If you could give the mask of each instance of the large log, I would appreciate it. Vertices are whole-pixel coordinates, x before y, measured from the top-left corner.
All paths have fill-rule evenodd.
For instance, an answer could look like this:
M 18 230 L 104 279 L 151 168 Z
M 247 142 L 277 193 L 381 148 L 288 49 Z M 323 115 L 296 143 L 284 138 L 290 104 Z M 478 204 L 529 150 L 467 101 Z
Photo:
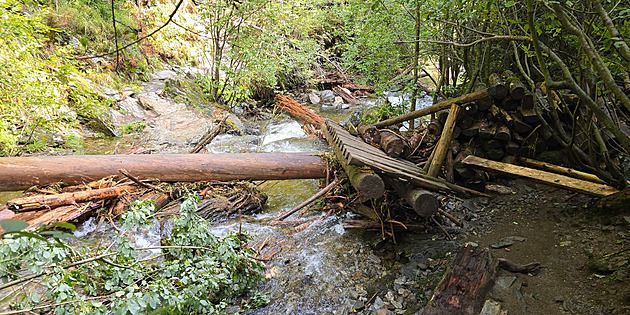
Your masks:
M 426 218 L 437 212 L 440 204 L 435 194 L 425 190 L 417 188 L 408 182 L 404 182 L 393 178 L 384 177 L 385 182 L 391 187 L 392 187 L 398 196 L 406 201 L 418 215 Z
M 525 86 L 516 76 L 512 71 L 506 70 L 503 74 L 509 84 L 509 94 L 512 100 L 520 100 L 524 97 L 527 90 Z
M 479 314 L 485 300 L 485 296 L 492 286 L 496 272 L 497 262 L 491 256 L 487 248 L 464 246 L 457 254 L 451 264 L 447 273 L 436 289 L 434 294 L 424 310 L 424 314 L 439 315 L 450 315 L 454 314 L 465 315 L 474 315 Z
M 312 111 L 307 107 L 300 104 L 288 96 L 278 94 L 275 98 L 275 105 L 284 110 L 291 116 L 297 120 L 302 124 L 307 125 L 312 125 L 318 129 L 324 123 L 325 119 Z
M 536 182 L 595 196 L 600 197 L 604 197 L 619 192 L 616 188 L 605 185 L 577 179 L 534 169 L 493 161 L 470 155 L 462 161 L 465 165 L 484 170 L 497 172 L 506 175 L 519 177 Z
M 409 152 L 409 147 L 406 142 L 406 141 L 394 133 L 386 130 L 380 130 L 380 145 L 383 151 L 388 155 L 392 157 L 405 157 Z
M 25 189 L 34 185 L 43 185 L 59 182 L 75 185 L 100 179 L 117 173 L 119 169 L 124 169 L 141 179 L 155 178 L 167 182 L 184 181 L 182 182 L 208 181 L 293 179 L 326 178 L 326 164 L 318 155 L 305 153 L 244 153 L 232 154 L 224 153 L 222 154 L 182 154 L 79 156 L 9 157 L 0 157 L 0 191 L 12 191 Z
M 411 112 L 406 114 L 382 121 L 375 124 L 376 128 L 381 128 L 403 122 L 409 120 L 432 114 L 437 112 L 441 110 L 450 108 L 454 103 L 459 105 L 467 103 L 486 98 L 490 95 L 487 90 L 481 90 L 475 92 L 463 95 L 446 101 L 440 102 L 429 107 Z

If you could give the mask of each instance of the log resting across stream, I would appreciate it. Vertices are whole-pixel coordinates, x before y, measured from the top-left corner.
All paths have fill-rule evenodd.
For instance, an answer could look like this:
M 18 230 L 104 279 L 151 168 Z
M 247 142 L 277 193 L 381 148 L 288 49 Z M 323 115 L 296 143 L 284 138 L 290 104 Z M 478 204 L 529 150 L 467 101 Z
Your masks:
M 139 179 L 155 178 L 167 182 L 183 182 L 206 181 L 303 179 L 326 178 L 326 163 L 317 154 L 301 153 L 221 153 L 219 154 L 166 154 L 144 155 L 101 155 L 22 157 L 0 157 L 0 191 L 13 191 L 25 189 L 35 185 L 43 185 L 59 182 L 74 185 L 97 180 L 117 173 L 121 169 L 125 169 Z

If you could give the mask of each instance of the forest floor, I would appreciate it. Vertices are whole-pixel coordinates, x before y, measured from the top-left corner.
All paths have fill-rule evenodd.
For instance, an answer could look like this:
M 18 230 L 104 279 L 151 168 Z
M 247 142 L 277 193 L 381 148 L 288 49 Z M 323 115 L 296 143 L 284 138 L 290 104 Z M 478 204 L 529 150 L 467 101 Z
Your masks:
M 536 275 L 510 275 L 511 295 L 493 290 L 491 297 L 501 302 L 502 307 L 511 314 L 630 314 L 629 262 L 630 254 L 630 208 L 623 213 L 606 213 L 596 207 L 594 200 L 584 195 L 518 180 L 500 180 L 503 185 L 510 187 L 512 192 L 490 198 L 478 198 L 465 203 L 455 212 L 464 211 L 468 229 L 468 240 L 485 247 L 496 246 L 506 237 L 513 236 L 523 237 L 524 241 L 514 241 L 512 246 L 491 250 L 494 257 L 507 259 L 520 264 L 539 262 L 545 267 Z

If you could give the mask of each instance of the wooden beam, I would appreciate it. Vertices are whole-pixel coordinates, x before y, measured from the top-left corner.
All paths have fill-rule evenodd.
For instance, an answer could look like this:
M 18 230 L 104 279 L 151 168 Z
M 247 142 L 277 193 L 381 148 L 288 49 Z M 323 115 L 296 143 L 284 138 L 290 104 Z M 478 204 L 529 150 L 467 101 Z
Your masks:
M 436 178 L 443 164 L 451 142 L 453 133 L 454 126 L 458 116 L 461 111 L 461 106 L 454 104 L 451 107 L 450 112 L 446 121 L 444 125 L 442 133 L 438 143 L 436 146 L 432 155 L 427 173 L 427 175 Z
M 0 191 L 11 191 L 22 190 L 35 185 L 45 185 L 58 182 L 63 182 L 69 185 L 76 185 L 100 179 L 117 173 L 119 169 L 124 169 L 140 179 L 156 178 L 166 182 L 192 182 L 196 181 L 263 180 L 326 178 L 326 164 L 317 154 L 301 153 L 239 153 L 235 154 L 223 153 L 221 154 L 171 154 L 137 155 L 44 156 L 40 157 L 0 157 Z
M 567 176 L 589 181 L 602 184 L 607 184 L 595 175 L 590 173 L 582 172 L 577 170 L 543 162 L 524 157 L 520 157 L 519 161 L 525 165 L 537 168 L 543 170 L 551 171 L 552 172 L 567 175 Z
M 374 125 L 378 128 L 381 128 L 392 125 L 438 112 L 438 111 L 450 108 L 454 104 L 462 105 L 462 104 L 471 102 L 491 96 L 490 95 L 487 90 L 481 90 L 475 92 L 463 95 L 449 100 L 443 101 L 429 107 L 425 108 L 402 115 L 389 119 L 377 123 Z
M 489 171 L 497 172 L 505 175 L 514 176 L 527 179 L 532 181 L 582 193 L 599 197 L 603 197 L 619 192 L 616 188 L 605 185 L 577 179 L 565 176 L 534 169 L 494 161 L 470 155 L 461 162 L 466 165 L 476 168 Z

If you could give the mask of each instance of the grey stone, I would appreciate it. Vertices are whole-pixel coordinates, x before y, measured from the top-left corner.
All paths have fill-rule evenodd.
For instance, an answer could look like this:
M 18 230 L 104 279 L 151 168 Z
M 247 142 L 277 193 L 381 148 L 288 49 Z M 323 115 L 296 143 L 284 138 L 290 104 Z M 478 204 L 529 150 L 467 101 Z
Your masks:
M 352 306 L 354 312 L 360 311 L 364 309 L 365 307 L 365 303 L 363 301 L 359 300 L 353 304 L 353 308 Z
M 511 246 L 516 242 L 523 242 L 527 239 L 522 237 L 516 236 L 508 236 L 495 243 L 489 246 L 494 249 L 499 249 Z
M 321 101 L 320 97 L 314 92 L 308 94 L 308 98 L 311 104 L 316 105 L 318 105 Z
M 117 103 L 118 107 L 123 113 L 132 117 L 139 120 L 150 118 L 155 116 L 155 114 L 148 111 L 142 106 L 138 99 L 131 97 L 129 97 Z
M 487 300 L 486 300 L 482 309 L 480 313 L 480 315 L 500 315 L 501 313 L 501 306 L 499 302 L 489 299 Z
M 372 307 L 377 310 L 382 308 L 385 304 L 383 300 L 378 296 L 374 299 L 374 301 Z
M 321 102 L 330 103 L 334 102 L 335 96 L 333 91 L 329 90 L 324 90 L 319 92 L 319 96 L 321 100 Z
M 152 75 L 152 79 L 155 80 L 159 80 L 174 79 L 176 76 L 177 78 L 177 73 L 171 70 L 164 70 L 156 72 Z
M 503 289 L 507 289 L 508 288 L 513 284 L 516 279 L 516 277 L 511 275 L 505 275 L 503 276 L 499 276 L 495 281 L 495 285 Z

